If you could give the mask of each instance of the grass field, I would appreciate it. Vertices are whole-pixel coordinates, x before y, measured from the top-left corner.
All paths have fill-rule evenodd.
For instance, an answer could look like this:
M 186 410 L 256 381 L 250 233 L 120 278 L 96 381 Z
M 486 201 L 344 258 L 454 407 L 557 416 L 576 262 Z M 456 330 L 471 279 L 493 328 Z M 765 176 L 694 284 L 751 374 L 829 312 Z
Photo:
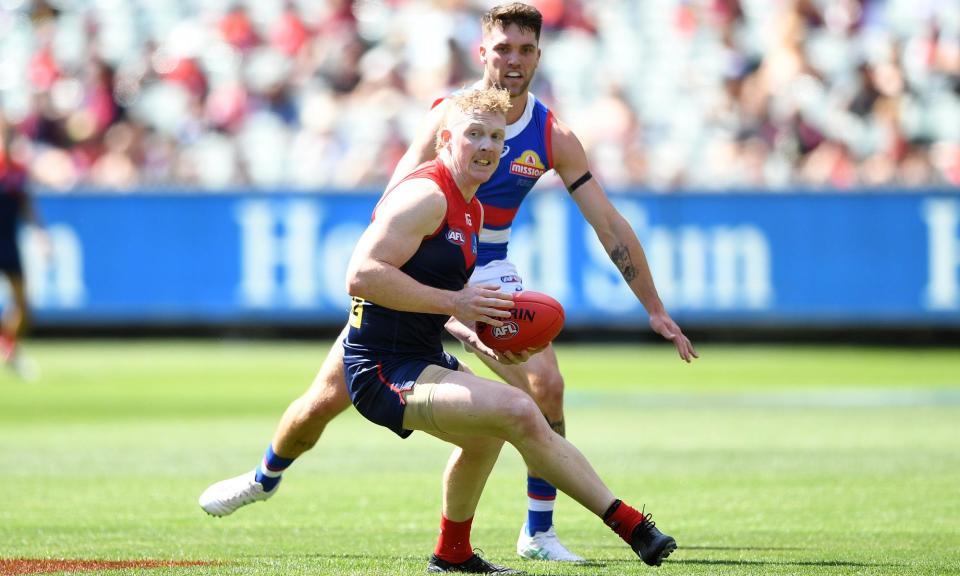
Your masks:
M 588 565 L 570 566 L 523 561 L 512 552 L 525 508 L 524 468 L 514 450 L 506 447 L 480 504 L 472 540 L 490 559 L 542 575 L 718 574 L 927 575 L 960 574 L 960 354 L 955 350 L 817 347 L 700 346 L 701 360 L 690 367 L 677 360 L 670 346 L 560 347 L 558 352 L 567 377 L 567 432 L 618 495 L 653 512 L 658 525 L 677 538 L 681 548 L 659 569 L 647 568 L 601 523 L 563 495 L 558 501 L 557 530 L 571 549 L 592 560 Z M 450 449 L 421 433 L 404 442 L 350 411 L 331 425 L 320 445 L 292 466 L 277 497 L 221 520 L 205 516 L 195 502 L 209 482 L 250 469 L 257 463 L 285 406 L 308 385 L 328 348 L 328 343 L 183 341 L 37 341 L 29 347 L 44 372 L 41 381 L 27 385 L 0 373 L 0 461 L 4 466 L 0 519 L 0 558 L 199 560 L 212 565 L 156 568 L 149 574 L 421 574 L 435 541 L 439 515 L 439 477 Z M 145 573 L 135 568 L 100 573 Z

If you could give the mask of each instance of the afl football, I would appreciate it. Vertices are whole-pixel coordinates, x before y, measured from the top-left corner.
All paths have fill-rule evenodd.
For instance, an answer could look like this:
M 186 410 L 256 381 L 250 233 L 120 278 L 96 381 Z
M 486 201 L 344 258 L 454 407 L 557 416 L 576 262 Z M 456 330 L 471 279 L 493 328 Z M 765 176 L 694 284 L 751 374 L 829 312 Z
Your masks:
M 529 349 L 538 349 L 546 346 L 558 335 L 564 325 L 565 315 L 562 305 L 555 299 L 545 294 L 533 291 L 523 291 L 514 295 L 514 308 L 510 310 L 511 318 L 503 320 L 503 326 L 496 327 L 483 323 L 477 323 L 477 332 L 482 343 L 499 352 L 518 352 Z

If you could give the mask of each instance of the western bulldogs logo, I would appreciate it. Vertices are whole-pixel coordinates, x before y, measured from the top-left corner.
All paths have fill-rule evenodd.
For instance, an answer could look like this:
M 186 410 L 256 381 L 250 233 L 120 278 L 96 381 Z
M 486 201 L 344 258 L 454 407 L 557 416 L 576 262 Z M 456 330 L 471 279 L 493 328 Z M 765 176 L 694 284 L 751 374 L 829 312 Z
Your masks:
M 446 234 L 447 241 L 459 246 L 463 246 L 466 242 L 466 238 L 464 234 L 461 230 L 451 228 Z
M 519 334 L 519 327 L 515 322 L 509 321 L 511 322 L 505 322 L 501 327 L 491 327 L 491 332 L 494 338 L 501 340 L 509 339 Z

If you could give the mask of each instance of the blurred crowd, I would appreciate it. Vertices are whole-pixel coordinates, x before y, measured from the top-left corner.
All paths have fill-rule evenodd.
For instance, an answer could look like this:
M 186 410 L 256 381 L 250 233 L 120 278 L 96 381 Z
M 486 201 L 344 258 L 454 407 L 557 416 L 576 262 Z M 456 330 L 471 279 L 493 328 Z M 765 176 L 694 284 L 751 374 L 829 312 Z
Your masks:
M 343 189 L 382 188 L 432 100 L 479 78 L 480 16 L 495 0 L 6 0 L 0 3 L 0 110 L 15 130 L 9 149 L 40 187 L 61 191 L 89 188 L 116 190 Z M 584 140 L 594 171 L 609 188 L 644 187 L 666 192 L 679 189 L 829 189 L 960 187 L 960 4 L 952 0 L 531 0 L 545 16 L 540 71 L 532 89 Z

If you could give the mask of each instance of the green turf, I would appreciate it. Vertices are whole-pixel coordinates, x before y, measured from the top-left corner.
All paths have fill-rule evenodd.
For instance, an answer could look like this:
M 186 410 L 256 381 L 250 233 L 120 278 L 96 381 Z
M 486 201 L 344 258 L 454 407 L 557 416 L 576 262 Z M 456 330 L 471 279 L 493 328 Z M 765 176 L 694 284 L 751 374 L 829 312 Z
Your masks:
M 562 347 L 558 351 L 568 384 L 568 433 L 618 495 L 653 512 L 660 527 L 676 537 L 681 547 L 659 570 L 646 567 L 601 523 L 562 495 L 558 505 L 558 531 L 570 548 L 593 561 L 582 567 L 520 561 L 512 552 L 525 504 L 523 465 L 507 446 L 481 500 L 472 540 L 490 558 L 540 575 L 631 574 L 866 574 L 940 575 L 960 573 L 960 354 L 947 350 L 811 347 L 701 346 L 701 361 L 685 366 L 666 345 Z M 29 347 L 44 372 L 39 383 L 25 384 L 0 374 L 0 460 L 4 465 L 0 520 L 0 558 L 48 558 L 204 560 L 218 563 L 208 567 L 155 569 L 150 574 L 421 574 L 435 541 L 439 512 L 439 477 L 450 449 L 421 433 L 404 442 L 350 412 L 332 424 L 320 445 L 291 468 L 277 497 L 222 520 L 204 516 L 195 501 L 207 483 L 254 467 L 285 406 L 308 385 L 327 350 L 327 343 L 39 341 Z

